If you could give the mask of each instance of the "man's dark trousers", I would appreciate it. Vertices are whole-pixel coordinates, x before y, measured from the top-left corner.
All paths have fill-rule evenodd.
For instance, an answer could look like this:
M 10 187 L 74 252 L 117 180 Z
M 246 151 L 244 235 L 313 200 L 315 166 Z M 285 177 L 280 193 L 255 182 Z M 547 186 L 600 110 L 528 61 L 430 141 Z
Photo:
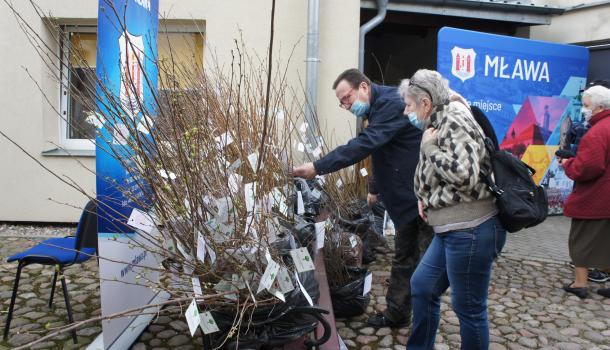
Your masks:
M 410 280 L 412 275 L 430 243 L 434 233 L 431 227 L 429 226 L 418 216 L 413 220 L 406 224 L 396 230 L 395 243 L 395 254 L 392 264 L 390 283 L 386 296 L 387 308 L 383 315 L 389 320 L 398 323 L 406 321 L 410 322 L 411 312 L 411 295 Z

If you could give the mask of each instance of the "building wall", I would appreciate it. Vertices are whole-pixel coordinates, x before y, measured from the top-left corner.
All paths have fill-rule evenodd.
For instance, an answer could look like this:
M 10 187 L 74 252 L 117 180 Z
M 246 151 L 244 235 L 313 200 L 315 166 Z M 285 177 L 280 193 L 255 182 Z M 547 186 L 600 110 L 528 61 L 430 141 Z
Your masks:
M 530 31 L 531 39 L 562 43 L 589 43 L 603 41 L 608 42 L 610 39 L 610 4 L 603 5 L 579 10 L 570 10 L 561 15 L 553 17 L 550 25 L 533 26 Z M 574 1 L 570 4 L 566 4 L 566 6 L 574 6 Z
M 95 157 L 63 157 L 42 155 L 41 152 L 55 148 L 59 138 L 59 118 L 53 109 L 59 106 L 59 85 L 20 29 L 11 11 L 3 2 L 0 6 L 0 46 L 3 68 L 0 72 L 0 129 L 33 156 L 34 161 L 4 138 L 0 136 L 0 221 L 72 222 L 77 220 L 80 210 L 69 206 L 83 207 L 85 197 L 44 170 L 36 161 L 91 194 L 95 194 Z M 160 0 L 160 16 L 172 20 L 205 20 L 206 49 L 204 53 L 204 66 L 212 61 L 212 53 L 221 65 L 229 65 L 235 38 L 243 37 L 249 53 L 266 56 L 268 39 L 271 0 L 225 0 L 221 2 L 212 0 Z M 324 132 L 334 137 L 334 143 L 344 143 L 353 133 L 356 119 L 338 107 L 331 86 L 335 77 L 347 67 L 357 67 L 359 14 L 359 0 L 322 1 L 320 3 L 320 54 L 318 96 L 318 114 Z M 288 80 L 296 91 L 302 91 L 305 78 L 305 62 L 307 27 L 307 1 L 277 1 L 274 58 L 286 64 L 294 47 L 288 70 Z M 47 0 L 39 3 L 44 13 L 49 13 L 63 23 L 96 24 L 97 0 Z M 48 43 L 53 44 L 52 36 L 28 2 L 13 2 L 21 15 Z

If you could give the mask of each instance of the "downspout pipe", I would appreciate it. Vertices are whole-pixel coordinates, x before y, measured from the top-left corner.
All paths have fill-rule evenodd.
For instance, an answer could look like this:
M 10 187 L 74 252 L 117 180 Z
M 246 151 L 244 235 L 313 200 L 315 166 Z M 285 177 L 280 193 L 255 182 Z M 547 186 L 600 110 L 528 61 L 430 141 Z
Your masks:
M 317 100 L 318 71 L 319 55 L 319 0 L 308 0 L 308 24 L 306 62 L 306 90 L 305 113 L 305 119 L 308 124 L 307 136 L 308 138 L 307 142 L 311 144 L 315 149 L 315 139 L 314 135 L 318 133 L 318 126 L 316 114 Z
M 362 73 L 364 68 L 365 44 L 365 38 L 366 34 L 383 22 L 386 16 L 387 10 L 388 0 L 377 0 L 378 13 L 370 20 L 364 24 L 360 27 L 359 40 L 359 63 L 358 68 Z
M 377 14 L 370 20 L 364 24 L 360 27 L 359 38 L 359 58 L 358 67 L 361 72 L 364 72 L 365 45 L 365 38 L 366 34 L 382 23 L 386 16 L 387 10 L 388 0 L 377 0 L 377 4 L 378 10 Z M 357 134 L 362 130 L 362 119 L 358 117 L 357 124 Z

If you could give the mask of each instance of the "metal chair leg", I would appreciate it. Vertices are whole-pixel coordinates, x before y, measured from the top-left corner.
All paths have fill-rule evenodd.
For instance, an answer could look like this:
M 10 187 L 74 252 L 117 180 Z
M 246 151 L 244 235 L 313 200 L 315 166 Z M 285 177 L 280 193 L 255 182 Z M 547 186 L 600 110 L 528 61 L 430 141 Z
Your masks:
M 15 279 L 14 286 L 8 313 L 5 326 L 4 332 L 3 339 L 6 340 L 8 336 L 10 325 L 12 318 L 12 316 L 17 294 L 21 271 L 24 265 L 21 261 L 20 261 L 18 265 L 17 271 Z
M 53 278 L 51 287 L 51 291 L 49 300 L 48 304 L 49 308 L 52 308 L 52 304 L 54 296 L 56 285 L 58 273 L 58 266 L 54 266 L 54 270 L 55 270 Z
M 69 323 L 72 324 L 74 323 L 71 306 L 70 304 L 67 286 L 65 280 L 65 276 L 63 272 L 63 269 L 60 265 L 59 270 L 60 274 L 61 272 L 61 277 L 60 277 L 62 285 L 63 292 L 66 306 L 66 311 L 67 309 Z M 72 336 L 74 344 L 77 344 L 77 338 L 76 331 L 72 329 Z

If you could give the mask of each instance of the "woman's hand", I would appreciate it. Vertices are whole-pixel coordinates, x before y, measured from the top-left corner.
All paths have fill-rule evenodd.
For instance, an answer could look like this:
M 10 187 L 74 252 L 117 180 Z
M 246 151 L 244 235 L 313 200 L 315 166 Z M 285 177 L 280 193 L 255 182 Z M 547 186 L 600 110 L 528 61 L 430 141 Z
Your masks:
M 367 203 L 371 208 L 376 202 L 377 204 L 378 199 L 378 195 L 376 194 L 368 193 L 367 198 Z
M 419 216 L 421 217 L 424 222 L 428 223 L 427 215 L 426 214 L 423 208 L 423 204 L 421 200 L 418 200 L 418 206 Z
M 438 130 L 434 128 L 429 128 L 425 130 L 422 137 L 422 143 L 425 143 L 429 141 L 434 140 L 437 138 Z

